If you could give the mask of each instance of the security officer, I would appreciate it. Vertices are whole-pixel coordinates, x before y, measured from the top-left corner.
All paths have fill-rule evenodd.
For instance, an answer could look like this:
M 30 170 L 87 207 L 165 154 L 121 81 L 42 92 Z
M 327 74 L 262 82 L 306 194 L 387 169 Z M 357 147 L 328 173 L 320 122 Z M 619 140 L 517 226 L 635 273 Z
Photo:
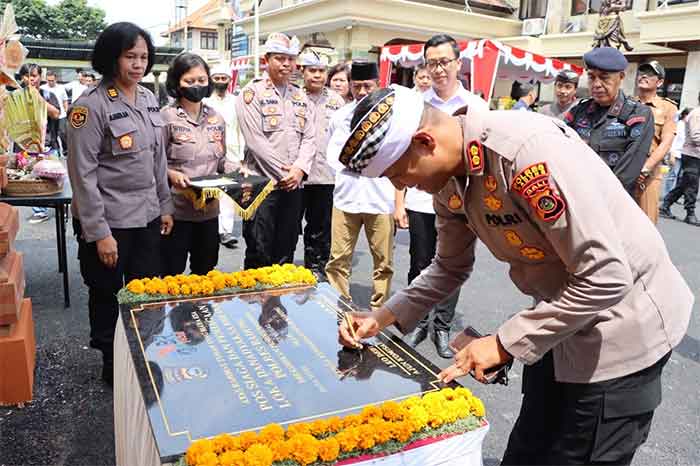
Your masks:
M 539 112 L 543 114 L 554 118 L 563 119 L 565 113 L 570 110 L 577 103 L 576 92 L 578 87 L 579 75 L 575 72 L 571 70 L 563 70 L 556 75 L 554 86 L 556 101 L 542 107 Z
M 70 112 L 67 136 L 70 156 L 67 162 L 73 194 L 72 205 L 73 223 L 78 242 L 78 255 L 82 277 L 89 289 L 90 345 L 103 353 L 102 379 L 111 385 L 113 377 L 113 341 L 118 312 L 116 293 L 131 279 L 159 275 L 160 236 L 169 234 L 173 225 L 173 205 L 167 180 L 165 147 L 162 135 L 163 122 L 155 96 L 137 83 L 151 70 L 155 57 L 155 49 L 149 34 L 133 23 L 113 23 L 101 33 L 94 46 L 92 66 L 105 77 L 100 84 L 85 91 L 75 102 Z
M 637 181 L 649 153 L 649 149 L 654 133 L 654 122 L 652 113 L 648 107 L 627 97 L 620 89 L 628 62 L 619 50 L 609 47 L 599 47 L 587 52 L 583 57 L 587 70 L 589 87 L 592 97 L 581 101 L 565 115 L 565 120 L 589 145 L 606 163 L 618 178 L 630 195 L 635 196 L 637 188 Z
M 335 176 L 335 170 L 329 166 L 326 156 L 326 150 L 329 138 L 329 125 L 332 114 L 345 104 L 344 99 L 338 94 L 325 86 L 329 61 L 329 57 L 310 48 L 302 52 L 299 57 L 304 79 L 304 90 L 314 111 L 316 132 L 316 152 L 308 179 L 304 182 L 302 211 L 306 221 L 304 232 L 304 262 L 306 267 L 313 271 L 320 280 L 325 280 L 325 268 L 330 255 L 331 233 L 331 222 Z
M 663 86 L 665 75 L 665 68 L 657 61 L 650 61 L 639 66 L 637 82 L 638 95 L 637 100 L 646 105 L 652 110 L 654 121 L 654 133 L 650 149 L 649 156 L 644 163 L 638 182 L 638 203 L 653 223 L 657 224 L 659 213 L 659 201 L 663 176 L 661 169 L 662 162 L 671 149 L 676 133 L 676 125 L 675 116 L 678 111 L 676 103 L 670 99 L 664 98 L 657 95 L 657 90 Z
M 426 104 L 414 91 L 400 86 L 376 91 L 357 105 L 339 159 L 350 171 L 366 177 L 388 177 L 398 190 L 412 185 L 433 193 L 438 233 L 437 253 L 431 265 L 405 289 L 393 295 L 378 311 L 349 313 L 356 336 L 351 336 L 346 321 L 339 327 L 339 339 L 345 346 L 358 347 L 360 339 L 373 336 L 392 323 L 405 333 L 411 331 L 428 310 L 466 282 L 474 267 L 476 241 L 480 240 L 496 257 L 510 265 L 509 275 L 519 289 L 536 299 L 536 306 L 516 312 L 492 335 L 476 339 L 456 353 L 454 364 L 439 374 L 444 383 L 474 371 L 477 379 L 484 381 L 484 371 L 517 358 L 525 364 L 522 409 L 510 437 L 502 465 L 629 464 L 648 434 L 654 411 L 661 401 L 661 371 L 687 330 L 694 297 L 671 260 L 661 237 L 603 162 L 564 122 L 540 115 L 506 111 L 483 112 L 470 107 L 452 117 Z
M 236 98 L 236 111 L 246 146 L 243 167 L 251 173 L 268 177 L 277 182 L 276 190 L 270 194 L 258 209 L 253 219 L 243 222 L 243 233 L 246 243 L 244 268 L 254 268 L 292 262 L 299 232 L 299 222 L 302 206 L 302 182 L 310 172 L 316 152 L 315 137 L 315 118 L 309 100 L 301 88 L 290 82 L 299 50 L 299 40 L 295 37 L 291 39 L 282 33 L 271 33 L 265 44 L 267 69 L 262 77 L 247 84 Z

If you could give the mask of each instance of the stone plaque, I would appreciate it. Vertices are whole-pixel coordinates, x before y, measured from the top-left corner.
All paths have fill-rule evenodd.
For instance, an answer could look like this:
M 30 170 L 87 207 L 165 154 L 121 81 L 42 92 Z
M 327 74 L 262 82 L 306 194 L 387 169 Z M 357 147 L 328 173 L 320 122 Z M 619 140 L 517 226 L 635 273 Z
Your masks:
M 172 461 L 186 451 L 191 441 L 225 432 L 235 434 L 249 430 L 258 430 L 270 423 L 287 424 L 358 412 L 364 405 L 399 399 L 439 389 L 442 385 L 437 379 L 438 369 L 388 331 L 367 342 L 362 351 L 343 348 L 337 341 L 337 326 L 340 313 L 351 309 L 329 285 L 323 285 L 279 291 L 122 306 L 122 317 L 156 444 L 163 462 Z

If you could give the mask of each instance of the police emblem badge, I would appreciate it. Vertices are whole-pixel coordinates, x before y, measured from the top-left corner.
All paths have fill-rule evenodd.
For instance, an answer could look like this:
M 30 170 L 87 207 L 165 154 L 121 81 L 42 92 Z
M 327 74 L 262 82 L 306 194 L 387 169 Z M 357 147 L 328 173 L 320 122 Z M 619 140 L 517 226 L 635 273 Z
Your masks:
M 88 114 L 88 108 L 83 106 L 75 106 L 71 111 L 70 118 L 70 122 L 72 127 L 78 129 L 84 126 L 87 120 Z
M 133 146 L 133 139 L 131 135 L 127 134 L 124 135 L 120 137 L 119 137 L 118 141 L 119 145 L 122 150 L 127 150 L 132 148 Z
M 243 95 L 244 102 L 249 105 L 253 100 L 255 93 L 253 89 L 249 88 L 248 88 L 244 90 Z

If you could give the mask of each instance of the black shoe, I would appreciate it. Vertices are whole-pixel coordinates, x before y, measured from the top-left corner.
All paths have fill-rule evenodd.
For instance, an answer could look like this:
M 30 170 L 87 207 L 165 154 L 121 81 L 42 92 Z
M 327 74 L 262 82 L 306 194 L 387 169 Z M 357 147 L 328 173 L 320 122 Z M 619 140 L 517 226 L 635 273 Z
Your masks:
M 438 354 L 442 357 L 447 359 L 451 359 L 454 355 L 452 351 L 449 346 L 449 332 L 442 330 L 435 330 L 435 344 Z
M 684 220 L 685 223 L 695 226 L 700 226 L 700 223 L 694 213 L 688 213 L 685 219 Z
M 237 245 L 238 241 L 232 234 L 228 233 L 224 234 L 220 234 L 220 243 L 224 246 L 230 249 L 235 249 Z
M 659 216 L 663 218 L 671 219 L 675 219 L 676 218 L 673 214 L 670 209 L 670 207 L 663 205 L 659 210 Z
M 427 328 L 419 326 L 414 329 L 414 331 L 409 334 L 407 338 L 407 344 L 414 348 L 421 342 L 426 339 L 428 332 Z

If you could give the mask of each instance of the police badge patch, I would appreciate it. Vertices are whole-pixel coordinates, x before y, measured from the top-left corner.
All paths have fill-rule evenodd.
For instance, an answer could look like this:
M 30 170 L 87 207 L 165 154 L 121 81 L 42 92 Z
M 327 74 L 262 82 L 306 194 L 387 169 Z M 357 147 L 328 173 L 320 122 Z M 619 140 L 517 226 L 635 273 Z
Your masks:
M 244 102 L 249 105 L 253 100 L 255 93 L 253 89 L 249 88 L 248 88 L 244 90 L 243 95 Z
M 76 129 L 78 129 L 84 126 L 87 120 L 88 114 L 88 108 L 83 106 L 76 106 L 71 110 L 70 119 L 71 126 Z

